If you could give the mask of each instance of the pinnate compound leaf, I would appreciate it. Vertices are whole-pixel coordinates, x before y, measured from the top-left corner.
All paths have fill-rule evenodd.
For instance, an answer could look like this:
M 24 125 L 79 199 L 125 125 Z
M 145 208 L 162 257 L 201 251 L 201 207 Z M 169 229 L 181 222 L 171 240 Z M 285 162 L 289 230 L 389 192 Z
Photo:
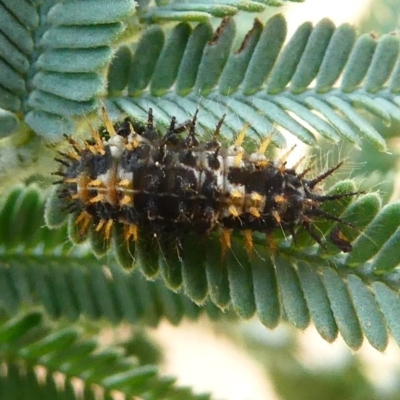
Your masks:
M 103 389 L 105 398 L 112 398 L 112 391 L 118 391 L 128 397 L 145 395 L 155 399 L 183 399 L 203 400 L 211 398 L 206 394 L 196 395 L 189 389 L 177 386 L 174 379 L 161 376 L 156 365 L 142 365 L 133 357 L 135 354 L 126 355 L 121 347 L 113 345 L 101 349 L 97 342 L 97 335 L 85 330 L 80 324 L 71 324 L 67 328 L 61 324 L 51 323 L 44 318 L 41 312 L 33 311 L 24 313 L 20 312 L 10 318 L 3 313 L 0 324 L 0 356 L 6 373 L 1 374 L 0 381 L 1 391 L 3 398 L 53 398 L 69 400 L 80 399 L 93 399 L 97 398 L 93 385 Z M 39 367 L 47 376 L 44 380 L 37 371 Z M 57 382 L 61 375 L 66 381 L 60 386 Z M 79 392 L 76 383 L 78 377 L 83 391 Z
M 3 205 L 0 219 L 5 232 L 1 238 L 1 282 L 7 283 L 0 289 L 0 298 L 4 308 L 10 312 L 17 310 L 21 303 L 40 304 L 54 317 L 66 316 L 74 321 L 81 314 L 93 319 L 104 317 L 115 324 L 122 320 L 142 321 L 154 326 L 162 316 L 177 324 L 185 316 L 196 319 L 203 308 L 214 319 L 217 308 L 231 309 L 241 318 L 249 318 L 256 314 L 267 327 L 274 328 L 283 318 L 302 330 L 313 321 L 324 340 L 333 341 L 340 333 L 351 348 L 360 348 L 364 337 L 381 352 L 386 347 L 389 333 L 397 339 L 400 335 L 395 319 L 395 312 L 400 306 L 398 273 L 394 266 L 381 265 L 385 252 L 399 240 L 397 230 L 392 228 L 398 207 L 397 203 L 381 208 L 379 198 L 373 194 L 361 195 L 353 201 L 347 202 L 340 212 L 342 216 L 351 215 L 356 223 L 360 220 L 360 229 L 347 227 L 348 238 L 353 241 L 355 256 L 350 252 L 347 256 L 334 249 L 321 250 L 315 243 L 302 239 L 296 245 L 283 238 L 276 238 L 276 248 L 272 253 L 263 235 L 254 235 L 254 249 L 251 255 L 247 252 L 242 236 L 232 237 L 232 248 L 222 258 L 219 234 L 209 236 L 201 252 L 197 241 L 189 236 L 182 245 L 185 249 L 185 259 L 166 252 L 153 240 L 136 245 L 132 244 L 130 254 L 121 240 L 111 241 L 107 247 L 107 269 L 101 266 L 105 259 L 96 260 L 83 249 L 72 247 L 65 239 L 66 232 L 60 218 L 53 219 L 51 201 L 47 203 L 46 221 L 53 226 L 62 226 L 54 231 L 49 231 L 38 216 L 36 231 L 13 230 L 22 214 L 40 215 L 39 210 L 43 212 L 43 197 L 39 196 L 34 187 L 13 190 Z M 156 282 L 146 281 L 139 272 L 126 272 L 112 261 L 112 253 L 119 255 L 116 260 L 124 267 L 136 269 Z M 364 253 L 357 251 L 359 241 L 363 241 L 382 248 Z M 327 236 L 335 229 L 336 222 L 323 223 L 317 228 Z M 334 187 L 332 193 L 347 191 L 350 184 L 346 181 Z M 381 246 L 384 236 L 390 247 Z M 171 293 L 169 289 L 180 290 L 182 294 Z M 370 212 L 374 215 L 364 218 Z M 142 257 L 136 257 L 138 251 Z
M 286 35 L 286 23 L 282 15 L 276 14 L 264 26 L 257 19 L 238 49 L 232 47 L 235 36 L 235 22 L 226 17 L 212 37 L 209 22 L 200 23 L 193 30 L 188 24 L 183 22 L 175 26 L 167 37 L 160 28 L 151 27 L 144 32 L 131 56 L 133 61 L 127 87 L 129 96 L 111 95 L 106 102 L 115 119 L 125 114 L 137 119 L 145 119 L 148 108 L 152 106 L 157 120 L 168 123 L 168 116 L 174 115 L 183 120 L 191 117 L 198 106 L 203 113 L 203 128 L 208 131 L 223 114 L 227 114 L 226 123 L 222 133 L 233 138 L 246 122 L 250 122 L 250 134 L 263 138 L 271 132 L 273 123 L 276 128 L 274 137 L 277 145 L 282 146 L 284 142 L 279 133 L 280 126 L 311 146 L 316 143 L 316 132 L 336 144 L 342 136 L 358 147 L 363 138 L 371 142 L 378 150 L 386 150 L 385 141 L 368 118 L 364 115 L 364 111 L 388 122 L 400 120 L 399 100 L 397 95 L 399 84 L 399 37 L 394 33 L 377 38 L 373 35 L 362 35 L 358 38 L 354 27 L 346 23 L 337 27 L 328 19 L 323 20 L 313 27 L 310 23 L 302 24 L 284 46 Z M 112 73 L 120 76 L 128 69 L 124 63 L 120 71 L 114 69 Z M 170 46 L 172 42 L 180 43 L 178 47 Z M 149 49 L 151 55 L 146 56 L 145 48 Z M 146 69 L 142 66 L 147 58 Z M 124 93 L 120 85 L 119 92 Z
M 166 0 L 168 1 L 163 1 L 156 5 L 152 5 L 145 4 L 139 8 L 139 15 L 147 22 L 189 21 L 203 22 L 207 21 L 212 17 L 221 17 L 233 16 L 240 11 L 253 12 L 260 12 L 266 9 L 267 6 L 280 6 L 289 1 L 299 1 L 297 0 L 251 0 L 247 1 L 237 0 L 196 0 L 188 2 L 186 1 Z

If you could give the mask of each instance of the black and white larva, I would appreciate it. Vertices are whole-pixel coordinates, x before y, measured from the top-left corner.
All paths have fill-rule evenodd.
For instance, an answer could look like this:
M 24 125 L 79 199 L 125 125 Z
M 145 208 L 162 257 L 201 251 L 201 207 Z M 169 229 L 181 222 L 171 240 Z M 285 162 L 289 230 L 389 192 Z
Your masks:
M 287 168 L 284 157 L 275 161 L 266 158 L 265 151 L 269 142 L 269 136 L 262 142 L 256 152 L 249 153 L 242 147 L 246 129 L 242 130 L 233 144 L 228 147 L 223 147 L 218 138 L 222 120 L 218 123 L 211 141 L 200 141 L 196 135 L 197 112 L 191 120 L 179 125 L 173 117 L 169 127 L 162 136 L 155 128 L 152 112 L 149 108 L 147 124 L 141 129 L 135 130 L 128 119 L 119 124 L 113 125 L 103 110 L 104 127 L 99 131 L 92 130 L 92 138 L 81 145 L 68 137 L 71 148 L 67 153 L 60 153 L 62 157 L 56 160 L 62 165 L 57 173 L 60 177 L 58 195 L 66 201 L 69 212 L 78 214 L 76 222 L 83 233 L 91 224 L 96 231 L 103 233 L 105 240 L 110 238 L 113 225 L 121 223 L 125 241 L 138 241 L 144 232 L 159 238 L 179 240 L 189 233 L 195 233 L 202 237 L 214 231 L 220 231 L 224 252 L 231 247 L 230 235 L 237 231 L 243 234 L 247 250 L 251 253 L 253 246 L 253 232 L 260 232 L 269 235 L 279 229 L 295 238 L 297 229 L 301 227 L 307 231 L 317 243 L 324 247 L 323 238 L 313 227 L 313 222 L 317 217 L 352 226 L 341 218 L 322 209 L 321 204 L 358 194 L 354 192 L 327 196 L 317 189 L 318 184 L 340 167 L 341 163 L 311 179 L 306 178 L 307 170 L 299 173 L 293 168 Z M 330 238 L 331 243 L 344 252 L 351 252 L 352 246 L 340 229 L 335 229 Z

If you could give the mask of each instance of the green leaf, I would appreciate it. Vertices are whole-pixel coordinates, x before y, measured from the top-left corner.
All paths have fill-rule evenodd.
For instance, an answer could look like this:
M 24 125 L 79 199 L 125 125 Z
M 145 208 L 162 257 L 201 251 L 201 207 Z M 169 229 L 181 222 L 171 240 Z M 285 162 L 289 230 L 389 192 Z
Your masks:
M 333 342 L 337 338 L 338 330 L 327 293 L 320 276 L 313 271 L 313 266 L 305 262 L 298 263 L 298 273 L 305 300 L 309 309 L 310 315 L 314 323 L 317 330 L 322 337 L 329 342 Z
M 385 349 L 388 343 L 388 335 L 383 316 L 379 309 L 379 307 L 370 289 L 364 285 L 361 279 L 353 275 L 349 275 L 348 280 L 348 285 L 354 306 L 364 333 L 367 338 L 372 345 L 374 347 L 381 351 Z
M 265 326 L 271 329 L 276 327 L 280 321 L 281 313 L 277 279 L 275 273 L 275 267 L 270 257 L 261 258 L 262 257 L 253 257 L 250 261 L 252 265 L 252 270 L 254 290 L 254 295 L 257 313 L 260 320 Z M 262 254 L 263 249 L 259 246 L 255 246 L 256 253 Z
M 367 91 L 373 93 L 381 89 L 390 76 L 399 54 L 399 40 L 393 35 L 384 35 L 378 44 L 365 79 L 366 79 L 365 87 Z
M 236 30 L 233 20 L 224 19 L 219 28 L 215 33 L 213 37 L 204 48 L 202 58 L 199 67 L 196 81 L 194 89 L 204 96 L 208 94 L 214 87 L 217 83 L 227 61 L 234 38 Z
M 376 255 L 376 254 L 394 233 L 395 234 L 398 227 L 398 222 L 400 219 L 400 203 L 392 203 L 392 204 L 385 206 L 381 211 L 372 221 L 367 227 L 365 231 L 359 237 L 354 244 L 353 251 L 348 255 L 347 262 L 350 265 L 358 265 L 361 263 L 366 261 Z M 379 268 L 385 269 L 385 265 L 383 265 Z
M 110 66 L 108 72 L 108 93 L 113 96 L 120 94 L 127 85 L 129 72 L 132 60 L 132 54 L 128 46 L 121 46 L 115 55 L 113 62 Z
M 309 324 L 310 318 L 306 303 L 301 289 L 299 280 L 294 268 L 287 260 L 277 257 L 274 261 L 276 268 L 276 274 L 278 286 L 280 294 L 280 299 L 282 310 L 284 314 L 284 318 L 286 319 L 299 329 L 305 329 Z
M 19 124 L 19 122 L 17 118 L 13 113 L 6 111 L 0 109 L 0 137 L 4 137 L 13 132 L 18 128 Z
M 210 24 L 198 24 L 189 37 L 179 68 L 176 85 L 177 87 L 177 91 L 181 96 L 185 96 L 193 87 L 195 83 L 199 65 L 202 58 L 204 48 L 209 40 L 211 40 L 212 34 L 212 28 Z
M 128 81 L 128 93 L 133 96 L 137 96 L 141 94 L 143 90 L 147 87 L 156 65 L 157 60 L 160 54 L 164 44 L 164 36 L 162 30 L 157 26 L 151 26 L 142 36 L 137 46 L 135 54 L 134 54 L 130 70 L 130 75 Z
M 227 261 L 226 265 L 228 272 L 229 286 L 231 301 L 234 308 L 238 315 L 247 319 L 252 317 L 256 310 L 253 289 L 251 269 L 249 268 L 250 264 L 242 242 L 234 240 L 232 242 L 232 249 L 226 253 Z
M 348 59 L 356 39 L 356 33 L 354 28 L 347 24 L 343 24 L 335 30 L 331 38 L 318 73 L 316 87 L 316 91 L 322 93 L 329 90 L 339 77 Z
M 393 66 L 398 62 L 399 38 L 392 34 L 378 39 L 370 35 L 363 35 L 357 38 L 354 28 L 346 23 L 336 28 L 330 20 L 324 19 L 314 27 L 309 23 L 302 24 L 284 47 L 287 27 L 284 18 L 279 14 L 272 17 L 263 28 L 258 20 L 237 48 L 232 48 L 236 31 L 234 21 L 226 17 L 211 38 L 209 23 L 201 23 L 191 32 L 178 25 L 166 36 L 160 28 L 152 26 L 144 32 L 134 53 L 128 86 L 129 96 L 119 95 L 109 99 L 120 115 L 127 114 L 136 119 L 144 118 L 148 108 L 152 106 L 156 118 L 163 124 L 168 124 L 169 116 L 174 115 L 185 120 L 191 117 L 200 103 L 202 108 L 202 122 L 204 131 L 210 131 L 224 113 L 239 115 L 236 119 L 227 119 L 223 135 L 234 138 L 245 122 L 251 122 L 250 134 L 264 138 L 270 131 L 272 124 L 284 128 L 310 146 L 316 142 L 315 131 L 336 144 L 341 136 L 359 146 L 362 138 L 368 139 L 378 150 L 386 151 L 386 143 L 364 112 L 383 118 L 386 123 L 400 119 L 400 109 L 396 93 L 398 68 Z M 128 68 L 125 63 L 121 69 L 113 72 L 121 81 Z M 284 140 L 277 134 L 274 143 L 281 146 Z M 170 51 L 171 43 L 179 44 Z M 121 85 L 117 92 L 125 93 Z
M 267 77 L 271 72 L 282 46 L 286 36 L 286 22 L 282 15 L 278 14 L 270 19 L 267 23 L 263 31 L 258 35 L 259 39 L 256 44 L 253 45 L 254 49 L 248 56 L 248 67 L 242 71 L 234 70 L 226 71 L 232 75 L 244 76 L 243 83 L 243 91 L 247 96 L 259 90 L 260 86 L 262 86 Z M 247 36 L 243 42 L 242 46 L 246 45 Z M 260 25 L 257 30 L 261 30 Z M 223 94 L 222 90 L 219 91 Z
M 44 33 L 40 43 L 43 46 L 53 49 L 61 48 L 66 49 L 79 48 L 77 49 L 90 48 L 96 48 L 99 46 L 107 46 L 112 44 L 123 33 L 125 26 L 119 22 L 104 25 L 72 26 L 56 26 L 51 28 Z
M 112 390 L 121 392 L 127 397 L 146 395 L 161 399 L 166 397 L 156 397 L 162 386 L 169 399 L 181 399 L 181 393 L 184 389 L 186 399 L 210 399 L 208 395 L 195 395 L 190 390 L 179 388 L 174 381 L 160 376 L 156 365 L 139 365 L 134 360 L 134 350 L 132 355 L 126 355 L 122 348 L 116 347 L 114 343 L 102 350 L 97 343 L 97 333 L 76 324 L 66 328 L 61 324 L 49 323 L 38 311 L 29 313 L 20 313 L 13 317 L 3 318 L 0 324 L 0 355 L 3 364 L 7 369 L 7 374 L 2 374 L 0 378 L 1 393 L 8 398 L 26 398 L 27 390 L 30 398 L 38 398 L 42 396 L 46 398 L 69 399 L 95 399 L 95 393 L 92 384 L 104 390 L 104 398 L 110 398 Z M 84 392 L 79 397 L 73 387 L 73 380 L 79 377 L 85 388 Z M 46 371 L 47 379 L 41 381 L 34 371 L 39 366 Z M 55 386 L 56 374 L 62 375 L 66 382 L 61 386 Z
M 2 325 L 0 329 L 0 342 L 3 346 L 12 342 L 24 335 L 26 331 L 35 327 L 41 323 L 42 315 L 36 312 L 25 315 L 19 316 L 6 322 L 2 321 Z
M 191 29 L 190 25 L 186 23 L 182 23 L 177 25 L 172 31 L 168 40 L 165 44 L 163 50 L 158 59 L 158 61 L 154 71 L 153 78 L 151 84 L 150 92 L 155 96 L 159 96 L 165 94 L 175 81 L 182 56 L 186 47 L 188 39 L 191 33 Z
M 325 55 L 328 51 L 328 47 L 335 28 L 332 22 L 327 19 L 325 19 L 316 25 L 309 37 L 308 41 L 301 58 L 296 68 L 296 70 L 291 80 L 291 91 L 296 94 L 304 91 L 315 77 L 320 69 L 321 64 Z
M 182 2 L 170 0 L 158 2 L 157 6 L 152 6 L 148 7 L 147 4 L 140 8 L 139 13 L 144 20 L 152 22 L 169 21 L 191 21 L 204 22 L 212 16 L 221 18 L 234 15 L 241 10 L 249 12 L 260 12 L 264 10 L 267 5 L 272 6 L 281 6 L 287 1 L 299 1 L 297 0 L 245 0 L 202 0 L 187 2 Z
M 126 16 L 134 12 L 135 8 L 135 4 L 129 0 L 118 0 L 113 2 L 112 4 L 105 0 L 95 0 L 90 3 L 84 2 L 73 2 L 56 4 L 50 11 L 48 15 L 49 24 L 58 25 L 96 25 L 110 23 L 119 21 Z
M 56 1 L 45 4 L 20 0 L 13 2 L 7 1 L 0 3 L 0 24 L 2 28 L 0 35 L 0 107 L 11 112 L 24 111 L 18 117 L 28 124 L 33 131 L 53 141 L 61 139 L 63 133 L 71 134 L 76 128 L 76 120 L 71 116 L 83 116 L 96 109 L 96 103 L 100 95 L 105 93 L 106 83 L 104 72 L 113 57 L 115 44 L 126 28 L 127 17 L 131 16 L 135 10 L 135 2 L 131 0 L 119 0 L 111 4 L 103 0 L 94 0 L 89 3 L 82 1 L 64 3 Z
M 361 345 L 363 341 L 363 336 L 360 324 L 358 319 L 346 285 L 343 279 L 331 268 L 323 268 L 323 273 L 322 278 L 331 306 L 335 321 L 342 336 L 347 345 L 353 349 L 358 349 Z

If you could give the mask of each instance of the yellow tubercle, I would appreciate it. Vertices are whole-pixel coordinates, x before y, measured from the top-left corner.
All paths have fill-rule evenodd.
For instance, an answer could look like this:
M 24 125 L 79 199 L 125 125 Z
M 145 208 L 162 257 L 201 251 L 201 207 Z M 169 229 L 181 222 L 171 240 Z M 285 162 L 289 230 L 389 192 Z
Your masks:
M 261 218 L 259 217 L 261 216 L 259 210 L 255 207 L 250 207 L 249 211 L 251 215 L 257 218 Z
M 87 186 L 97 187 L 101 187 L 103 183 L 102 182 L 101 180 L 97 179 L 90 181 Z
M 244 152 L 243 153 L 242 151 L 238 153 L 235 157 L 233 166 L 236 167 L 240 167 L 240 165 L 242 161 Z
M 97 146 L 97 147 L 102 148 L 103 148 L 103 142 L 98 131 L 94 129 L 92 129 L 91 132 L 93 139 L 94 139 Z
M 124 196 L 120 202 L 120 205 L 123 206 L 133 206 L 133 201 L 132 197 L 128 195 L 124 195 Z
M 260 145 L 260 146 L 257 152 L 258 154 L 263 155 L 268 147 L 272 139 L 272 133 L 266 137 Z
M 234 217 L 239 217 L 240 214 L 239 213 L 237 207 L 233 206 L 235 205 L 230 205 L 232 206 L 229 206 L 229 210 L 230 214 Z
M 128 122 L 130 133 L 130 134 L 134 134 L 136 133 L 134 129 L 132 124 L 130 123 L 132 122 Z
M 278 224 L 282 223 L 281 222 L 281 218 L 280 215 L 277 211 L 274 211 L 273 210 L 272 215 Z
M 136 136 L 133 138 L 132 144 L 134 149 L 138 148 L 140 144 L 139 141 Z
M 95 229 L 96 232 L 99 232 L 103 227 L 106 221 L 107 220 L 101 219 L 97 225 Z
M 73 183 L 77 183 L 78 181 L 78 179 L 76 178 L 67 178 L 69 179 L 64 179 L 64 183 L 68 183 L 66 184 Z
M 251 195 L 251 199 L 253 202 L 258 204 L 258 203 L 262 201 L 263 197 L 259 193 L 255 192 L 252 192 Z
M 111 137 L 112 136 L 116 136 L 117 134 L 113 125 L 108 115 L 105 107 L 103 103 L 102 105 L 102 114 L 103 120 L 107 130 Z
M 89 224 L 91 222 L 92 216 L 85 211 L 82 211 L 77 218 L 75 222 L 75 224 L 80 225 L 80 232 L 82 236 L 86 231 Z
M 241 207 L 244 199 L 244 197 L 243 193 L 237 190 L 233 190 L 231 194 L 230 195 L 231 202 L 236 206 Z
M 256 161 L 256 166 L 260 168 L 265 168 L 269 166 L 270 162 L 271 161 L 266 160 Z
M 239 134 L 234 144 L 234 145 L 238 147 L 242 145 L 243 141 L 244 141 L 245 135 L 249 127 L 249 123 L 245 123 L 245 124 Z
M 124 228 L 124 240 L 127 242 L 129 242 L 132 237 L 134 242 L 136 242 L 138 239 L 138 229 L 137 225 L 133 224 L 129 224 L 131 225 L 125 225 Z
M 88 201 L 91 203 L 101 202 L 105 200 L 105 199 L 104 195 L 100 194 L 99 194 L 93 198 L 92 198 Z
M 280 172 L 284 172 L 285 170 L 285 166 L 287 159 L 291 153 L 292 153 L 296 146 L 297 145 L 295 145 L 291 147 L 284 155 L 280 157 L 279 162 L 280 162 L 280 166 L 279 168 Z
M 132 182 L 131 181 L 127 179 L 124 179 L 118 182 L 118 186 L 124 187 L 128 187 L 131 186 Z
M 275 202 L 279 204 L 284 203 L 287 201 L 285 197 L 282 195 L 276 195 L 274 198 Z
M 107 240 L 109 240 L 111 235 L 111 231 L 113 223 L 113 220 L 111 219 L 109 219 L 106 224 L 104 230 L 104 235 Z
M 109 240 L 111 235 L 111 231 L 113 223 L 113 220 L 111 219 L 106 220 L 102 219 L 101 219 L 97 225 L 95 229 L 96 232 L 98 232 L 104 229 L 104 235 L 105 239 Z
M 78 161 L 81 159 L 81 156 L 72 151 L 70 151 L 66 154 L 70 157 Z
M 230 197 L 233 199 L 239 199 L 243 198 L 243 195 L 240 191 L 236 190 L 232 190 L 231 194 L 230 192 Z
M 226 254 L 227 250 L 231 248 L 231 230 L 224 229 L 222 232 L 221 239 L 221 254 L 223 258 Z
M 251 230 L 244 230 L 244 236 L 245 246 L 248 253 L 250 255 L 252 254 L 254 247 L 253 241 L 252 232 Z

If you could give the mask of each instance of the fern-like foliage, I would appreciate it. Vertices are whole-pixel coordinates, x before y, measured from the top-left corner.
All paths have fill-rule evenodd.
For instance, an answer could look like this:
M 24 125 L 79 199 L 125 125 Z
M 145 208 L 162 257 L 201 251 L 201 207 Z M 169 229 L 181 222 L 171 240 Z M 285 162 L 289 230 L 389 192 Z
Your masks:
M 169 125 L 171 115 L 184 122 L 199 108 L 199 134 L 210 134 L 223 114 L 227 114 L 221 140 L 233 139 L 246 122 L 250 122 L 248 146 L 274 131 L 273 142 L 281 147 L 285 146 L 284 129 L 308 145 L 315 145 L 320 135 L 335 145 L 343 138 L 354 147 L 362 147 L 364 138 L 379 150 L 387 150 L 386 143 L 374 124 L 376 118 L 385 123 L 400 122 L 400 73 L 399 40 L 397 32 L 378 37 L 372 33 L 359 36 L 349 23 L 337 27 L 327 18 L 314 26 L 306 22 L 288 39 L 285 18 L 278 13 L 264 24 L 257 19 L 238 47 L 235 21 L 232 17 L 240 11 L 256 12 L 287 1 L 263 0 L 161 0 L 22 1 L 0 0 L 0 182 L 12 179 L 24 168 L 29 175 L 50 170 L 46 162 L 53 157 L 52 145 L 63 140 L 63 134 L 77 134 L 82 127 L 98 124 L 98 109 L 102 101 L 114 121 L 127 116 L 144 121 L 151 106 L 158 124 Z M 109 242 L 91 228 L 86 239 L 78 234 L 74 215 L 67 217 L 59 200 L 43 189 L 50 178 L 36 175 L 30 179 L 40 184 L 17 187 L 0 198 L 0 339 L 0 356 L 3 368 L 0 375 L 0 398 L 21 398 L 38 393 L 54 398 L 77 399 L 72 378 L 79 377 L 85 385 L 84 398 L 95 398 L 91 383 L 103 389 L 107 398 L 112 390 L 147 399 L 205 399 L 175 385 L 173 380 L 159 375 L 154 365 L 142 365 L 115 348 L 100 350 L 86 335 L 85 324 L 87 320 L 116 325 L 124 321 L 134 324 L 155 326 L 164 318 L 177 325 L 184 317 L 195 320 L 204 313 L 211 319 L 257 317 L 268 329 L 285 320 L 301 330 L 313 323 L 322 337 L 331 343 L 340 334 L 351 349 L 359 349 L 364 339 L 383 352 L 391 334 L 400 346 L 400 303 L 399 288 L 400 202 L 382 205 L 381 196 L 371 192 L 345 199 L 325 210 L 352 222 L 358 228 L 340 227 L 354 247 L 346 256 L 331 245 L 324 251 L 305 233 L 299 232 L 295 244 L 278 232 L 273 239 L 276 246 L 272 252 L 263 235 L 254 236 L 254 253 L 249 256 L 240 235 L 232 237 L 232 247 L 223 258 L 217 233 L 200 242 L 189 234 L 183 241 L 185 260 L 145 235 L 139 243 L 127 246 L 116 227 Z M 345 180 L 333 186 L 327 193 L 336 194 L 360 190 L 353 181 Z M 337 228 L 335 222 L 316 222 L 316 229 L 326 238 Z M 47 372 L 47 380 L 40 382 L 35 371 L 39 365 Z M 54 373 L 65 376 L 65 387 L 56 388 Z M 213 29 L 210 18 L 223 18 L 218 29 Z M 44 198 L 50 197 L 45 209 Z
M 285 46 L 286 24 L 282 16 L 277 14 L 264 26 L 257 19 L 238 50 L 232 50 L 236 29 L 233 19 L 225 19 L 215 34 L 208 22 L 198 24 L 194 29 L 184 22 L 175 26 L 167 37 L 159 25 L 150 26 L 137 41 L 133 52 L 130 46 L 121 46 L 108 72 L 108 107 L 118 119 L 123 113 L 142 119 L 150 106 L 154 107 L 156 116 L 166 123 L 172 113 L 182 120 L 193 114 L 197 106 L 201 103 L 204 128 L 211 129 L 223 113 L 229 114 L 225 133 L 232 135 L 250 118 L 252 133 L 261 136 L 272 130 L 272 125 L 283 127 L 306 143 L 315 145 L 315 131 L 335 143 L 342 136 L 358 146 L 361 137 L 365 137 L 381 150 L 386 149 L 384 140 L 366 118 L 354 110 L 355 106 L 387 122 L 400 120 L 398 91 L 400 86 L 399 41 L 396 34 L 386 35 L 379 39 L 369 33 L 356 38 L 355 29 L 347 23 L 337 28 L 328 20 L 323 20 L 314 27 L 308 23 L 302 24 Z M 121 0 L 108 7 L 103 7 L 104 0 L 95 0 L 89 13 L 84 2 L 54 4 L 49 0 L 46 4 L 28 11 L 33 15 L 27 29 L 19 34 L 21 43 L 12 41 L 24 24 L 3 4 L 3 17 L 8 36 L 4 37 L 0 62 L 4 63 L 0 77 L 3 134 L 11 132 L 18 126 L 17 111 L 23 111 L 27 124 L 38 133 L 52 139 L 61 138 L 61 133 L 74 133 L 76 116 L 86 115 L 98 107 L 96 100 L 104 94 L 106 83 L 104 72 L 112 57 L 115 44 L 129 22 L 124 22 L 134 9 L 133 2 Z M 144 3 L 137 11 L 138 15 L 161 12 L 167 8 L 209 7 L 209 2 L 192 3 L 171 2 L 148 11 Z M 277 133 L 274 140 L 282 146 L 283 138 Z M 228 6 L 240 10 L 241 1 Z M 255 5 L 263 2 L 245 2 Z
M 160 376 L 155 365 L 142 365 L 130 355 L 126 357 L 121 348 L 111 347 L 100 349 L 95 340 L 86 338 L 83 329 L 79 327 L 50 324 L 39 311 L 38 312 L 20 313 L 11 318 L 2 316 L 0 326 L 0 356 L 3 372 L 0 378 L 0 396 L 5 399 L 47 398 L 69 400 L 80 399 L 89 400 L 98 398 L 99 389 L 103 390 L 104 398 L 112 398 L 111 393 L 117 391 L 128 397 L 144 395 L 159 399 L 195 399 L 202 400 L 209 399 L 210 395 L 194 395 L 190 389 L 175 386 L 174 379 Z M 57 383 L 57 375 L 64 377 L 64 383 Z M 78 378 L 85 385 L 79 389 L 76 382 Z
M 256 314 L 267 327 L 274 328 L 283 318 L 302 330 L 312 321 L 323 338 L 332 342 L 340 332 L 348 345 L 356 350 L 361 345 L 364 335 L 373 346 L 380 350 L 386 348 L 389 331 L 399 342 L 400 299 L 398 295 L 398 273 L 393 269 L 400 261 L 394 250 L 400 244 L 397 224 L 400 205 L 395 203 L 382 208 L 378 197 L 374 194 L 364 195 L 352 203 L 342 204 L 342 215 L 359 216 L 355 223 L 363 232 L 349 229 L 346 233 L 354 242 L 354 250 L 346 257 L 336 254 L 333 248 L 328 252 L 317 249 L 306 235 L 300 235 L 295 249 L 284 240 L 279 241 L 279 251 L 270 254 L 264 238 L 256 239 L 255 252 L 250 258 L 240 237 L 232 240 L 232 251 L 221 260 L 221 246 L 218 237 L 209 238 L 207 243 L 201 243 L 190 237 L 184 242 L 185 260 L 178 259 L 177 255 L 166 253 L 150 240 L 127 248 L 116 232 L 111 243 L 98 240 L 90 232 L 92 248 L 101 259 L 99 264 L 83 249 L 73 248 L 66 241 L 66 230 L 59 229 L 53 237 L 51 232 L 38 220 L 34 232 L 19 226 L 27 214 L 42 216 L 43 202 L 35 189 L 19 189 L 11 192 L 0 215 L 0 221 L 5 233 L 3 237 L 0 276 L 2 284 L 1 298 L 7 310 L 12 313 L 23 303 L 43 305 L 53 317 L 66 316 L 74 320 L 82 313 L 92 318 L 105 317 L 114 323 L 124 319 L 134 322 L 141 320 L 155 325 L 162 315 L 177 324 L 184 315 L 196 319 L 201 310 L 182 296 L 171 292 L 159 281 L 152 283 L 146 281 L 137 274 L 128 275 L 116 266 L 110 253 L 104 258 L 108 245 L 114 246 L 117 261 L 125 267 L 138 267 L 146 277 L 153 280 L 160 274 L 167 286 L 176 291 L 180 289 L 197 304 L 209 300 L 222 310 L 231 307 L 241 318 L 249 318 Z M 346 191 L 353 187 L 348 180 L 333 187 L 331 194 Z M 324 222 L 317 227 L 326 234 L 334 228 L 331 223 Z M 205 307 L 211 316 L 217 316 L 218 312 L 209 303 Z M 53 215 L 48 207 L 46 220 L 51 226 Z M 100 268 L 104 262 L 111 266 L 110 270 Z M 20 264 L 24 259 L 29 268 Z M 61 223 L 59 212 L 57 223 Z
M 392 120 L 400 121 L 400 113 L 398 92 L 400 87 L 399 39 L 396 34 L 389 34 L 379 39 L 370 33 L 357 38 L 355 29 L 347 23 L 336 28 L 330 20 L 323 20 L 314 27 L 309 23 L 302 24 L 285 46 L 286 24 L 282 15 L 276 15 L 264 26 L 256 20 L 252 30 L 248 32 L 239 49 L 232 51 L 236 28 L 233 20 L 225 19 L 214 35 L 208 23 L 198 24 L 194 30 L 186 23 L 178 24 L 166 38 L 160 27 L 154 26 L 144 32 L 133 53 L 128 47 L 121 48 L 116 56 L 118 61 L 109 71 L 109 96 L 107 106 L 119 116 L 121 112 L 137 118 L 145 118 L 148 107 L 153 107 L 157 117 L 166 122 L 171 114 L 182 120 L 193 114 L 200 103 L 203 116 L 203 125 L 211 130 L 223 113 L 228 113 L 226 132 L 231 137 L 247 121 L 251 121 L 251 133 L 262 136 L 271 131 L 273 124 L 285 128 L 305 143 L 316 144 L 315 131 L 334 143 L 342 136 L 359 146 L 361 137 L 365 137 L 381 150 L 386 150 L 385 141 L 367 119 L 354 109 L 364 110 L 388 123 Z M 274 139 L 282 144 L 282 137 L 277 133 Z
M 76 128 L 73 117 L 89 113 L 97 107 L 96 99 L 105 92 L 104 72 L 113 55 L 113 48 L 127 26 L 126 19 L 135 11 L 135 2 L 131 0 L 118 0 L 111 3 L 103 0 L 97 0 L 89 2 L 59 2 L 55 0 L 14 2 L 5 0 L 0 3 L 0 25 L 2 26 L 0 34 L 0 107 L 5 110 L 0 113 L 0 134 L 5 135 L 17 130 L 20 120 L 16 114 L 24 114 L 24 121 L 36 132 L 48 138 L 53 138 L 61 133 L 73 133 Z
M 233 0 L 204 0 L 186 1 L 166 0 L 156 1 L 155 6 L 149 7 L 149 0 L 143 0 L 139 2 L 139 8 L 138 12 L 142 19 L 146 21 L 156 22 L 171 21 L 189 21 L 204 22 L 210 19 L 211 16 L 218 17 L 232 16 L 238 13 L 238 11 L 257 12 L 261 12 L 268 6 L 279 6 L 288 1 L 299 1 L 297 0 L 257 0 L 253 1 Z

